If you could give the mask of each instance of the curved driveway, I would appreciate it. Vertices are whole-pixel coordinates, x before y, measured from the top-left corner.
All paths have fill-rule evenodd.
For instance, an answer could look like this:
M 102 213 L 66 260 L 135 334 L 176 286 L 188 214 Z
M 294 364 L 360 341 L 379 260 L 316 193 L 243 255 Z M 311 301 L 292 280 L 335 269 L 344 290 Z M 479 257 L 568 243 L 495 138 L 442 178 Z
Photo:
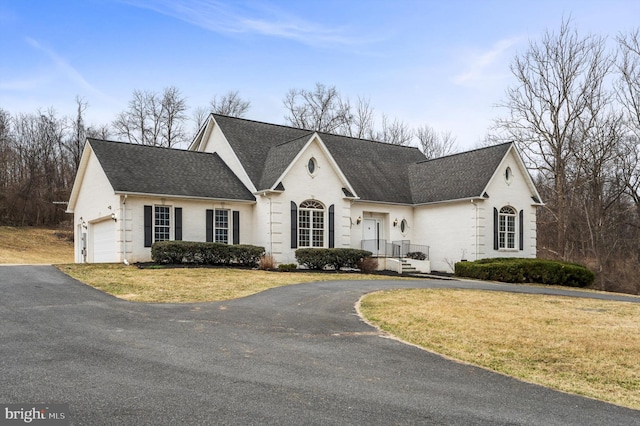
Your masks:
M 385 337 L 359 319 L 353 306 L 362 294 L 378 289 L 397 287 L 464 287 L 567 294 L 571 291 L 459 281 L 410 281 L 330 282 L 281 287 L 239 300 L 213 303 L 157 305 L 125 302 L 79 283 L 49 266 L 0 266 L 0 403 L 69 403 L 73 425 L 289 424 L 346 424 L 567 425 L 640 424 L 640 412 L 593 400 L 557 392 L 453 361 Z M 619 294 L 613 299 L 639 301 Z

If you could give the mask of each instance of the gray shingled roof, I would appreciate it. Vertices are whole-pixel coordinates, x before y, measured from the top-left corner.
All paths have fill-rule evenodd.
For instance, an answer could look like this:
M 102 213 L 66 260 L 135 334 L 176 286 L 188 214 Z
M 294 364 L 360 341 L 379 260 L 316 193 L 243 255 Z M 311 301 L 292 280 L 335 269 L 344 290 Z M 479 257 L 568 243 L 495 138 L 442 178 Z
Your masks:
M 426 159 L 417 148 L 400 146 L 319 132 L 320 137 L 345 176 L 361 199 L 372 201 L 392 202 L 412 204 L 412 196 L 407 174 L 408 165 Z M 314 132 L 313 131 L 213 114 L 216 121 L 258 190 L 272 188 L 276 181 Z
M 231 199 L 255 201 L 255 197 L 233 173 L 217 154 L 204 153 L 93 139 L 87 139 L 114 190 L 118 192 L 221 199 Z
M 216 114 L 212 114 L 227 139 L 251 180 L 258 190 L 270 188 L 276 181 L 261 187 L 262 177 L 266 169 L 266 174 L 270 176 L 280 175 L 274 169 L 278 167 L 282 168 L 281 173 L 284 172 L 283 162 L 273 156 L 270 157 L 280 165 L 273 164 L 273 160 L 268 166 L 266 161 L 269 156 L 269 151 L 275 146 L 302 138 L 311 136 L 313 132 L 306 130 L 230 117 Z
M 476 197 L 480 197 L 512 143 L 506 143 L 474 150 L 413 164 L 408 169 L 408 173 L 414 204 L 419 204 Z

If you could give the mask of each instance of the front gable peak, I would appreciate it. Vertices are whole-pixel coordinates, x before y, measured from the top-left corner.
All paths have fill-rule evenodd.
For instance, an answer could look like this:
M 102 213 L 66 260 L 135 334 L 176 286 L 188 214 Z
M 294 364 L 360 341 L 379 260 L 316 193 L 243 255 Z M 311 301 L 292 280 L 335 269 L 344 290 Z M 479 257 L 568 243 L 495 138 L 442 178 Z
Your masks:
M 294 171 L 294 168 L 304 168 L 307 175 L 312 178 L 327 172 L 333 173 L 339 180 L 344 194 L 357 199 L 356 192 L 335 160 L 318 133 L 314 133 L 277 145 L 271 148 L 267 157 L 264 171 L 261 182 L 261 187 L 265 190 L 277 190 L 276 185 L 278 185 L 291 174 L 300 172 L 300 170 Z

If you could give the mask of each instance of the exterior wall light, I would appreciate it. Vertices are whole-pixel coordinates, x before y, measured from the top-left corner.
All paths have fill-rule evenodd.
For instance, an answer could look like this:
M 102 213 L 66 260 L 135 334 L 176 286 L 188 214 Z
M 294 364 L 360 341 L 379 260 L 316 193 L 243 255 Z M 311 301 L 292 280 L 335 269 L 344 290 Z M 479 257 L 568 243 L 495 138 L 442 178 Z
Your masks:
M 361 216 L 358 216 L 356 220 L 356 224 L 359 225 L 362 221 L 362 220 Z
M 117 218 L 115 213 L 112 213 L 111 215 L 111 219 L 116 222 L 117 222 Z
M 396 218 L 393 223 L 393 226 L 396 227 L 397 227 L 397 226 L 399 222 L 397 218 Z

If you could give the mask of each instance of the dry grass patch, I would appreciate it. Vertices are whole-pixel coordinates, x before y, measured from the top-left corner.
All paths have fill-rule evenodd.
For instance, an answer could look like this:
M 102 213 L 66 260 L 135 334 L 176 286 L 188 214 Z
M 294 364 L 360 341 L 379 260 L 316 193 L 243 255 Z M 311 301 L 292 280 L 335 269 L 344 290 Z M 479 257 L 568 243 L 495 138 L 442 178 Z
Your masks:
M 406 341 L 453 358 L 481 366 L 531 382 L 633 408 L 640 409 L 640 304 L 539 295 L 513 294 L 471 290 L 420 290 L 381 291 L 364 297 L 360 305 L 361 314 L 382 329 Z
M 140 302 L 178 303 L 228 300 L 247 296 L 278 286 L 317 281 L 390 279 L 390 277 L 349 273 L 325 273 L 293 272 L 285 273 L 268 271 L 227 268 L 176 268 L 140 269 L 136 267 L 117 264 L 73 264 L 57 266 L 60 270 L 82 282 L 123 299 Z
M 40 228 L 22 227 L 12 227 L 2 226 L 0 229 L 0 264 L 41 264 L 64 263 L 73 262 L 73 236 L 71 231 L 64 231 Z

